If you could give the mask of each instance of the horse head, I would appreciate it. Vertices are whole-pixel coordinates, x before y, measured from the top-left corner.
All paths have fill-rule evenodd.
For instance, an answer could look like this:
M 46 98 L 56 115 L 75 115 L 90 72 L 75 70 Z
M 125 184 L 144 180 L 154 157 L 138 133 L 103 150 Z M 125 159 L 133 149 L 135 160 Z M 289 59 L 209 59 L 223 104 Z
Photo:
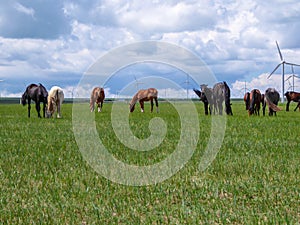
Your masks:
M 23 106 L 25 106 L 27 102 L 26 103 L 27 96 L 27 92 L 24 92 L 21 98 L 21 102 Z
M 135 109 L 135 104 L 130 103 L 129 108 L 130 108 L 130 112 L 133 112 Z
M 53 114 L 55 111 L 55 99 L 53 97 L 49 97 L 48 99 L 48 103 L 46 113 L 47 118 L 51 118 Z

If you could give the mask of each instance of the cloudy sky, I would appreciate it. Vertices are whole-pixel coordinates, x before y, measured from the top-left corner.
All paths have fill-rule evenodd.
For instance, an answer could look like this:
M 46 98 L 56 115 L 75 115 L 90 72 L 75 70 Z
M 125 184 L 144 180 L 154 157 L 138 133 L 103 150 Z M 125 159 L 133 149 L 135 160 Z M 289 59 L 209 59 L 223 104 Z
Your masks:
M 279 0 L 269 1 L 247 0 L 242 1 L 200 0 L 181 1 L 171 0 L 166 1 L 154 0 L 88 0 L 35 0 L 9 1 L 0 1 L 0 96 L 19 96 L 29 83 L 43 83 L 49 90 L 52 85 L 58 85 L 65 89 L 66 97 L 70 96 L 85 72 L 102 56 L 119 47 L 130 44 L 143 41 L 161 41 L 174 44 L 189 50 L 205 62 L 218 81 L 226 81 L 231 86 L 233 97 L 242 97 L 245 89 L 257 88 L 264 90 L 268 87 L 276 87 L 281 93 L 281 72 L 280 68 L 269 80 L 267 75 L 277 66 L 280 60 L 275 42 L 277 39 L 285 61 L 300 64 L 300 2 L 296 0 Z M 184 88 L 198 88 L 197 83 L 187 82 L 187 75 L 170 66 L 151 63 L 141 63 L 135 65 L 131 65 L 115 74 L 105 86 L 109 96 L 114 96 L 125 85 L 132 82 L 141 86 L 146 85 L 142 80 L 144 76 L 156 75 L 170 77 Z M 292 89 L 292 78 L 286 82 L 285 90 Z M 295 78 L 295 90 L 300 91 L 300 79 Z M 291 67 L 286 66 L 286 79 L 292 74 Z M 294 67 L 295 74 L 300 73 L 300 67 Z

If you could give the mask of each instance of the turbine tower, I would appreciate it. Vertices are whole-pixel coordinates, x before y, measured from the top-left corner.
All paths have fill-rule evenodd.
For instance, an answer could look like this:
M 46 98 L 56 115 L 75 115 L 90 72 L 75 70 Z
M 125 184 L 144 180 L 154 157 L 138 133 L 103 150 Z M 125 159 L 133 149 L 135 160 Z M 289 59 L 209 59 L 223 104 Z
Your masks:
M 142 84 L 143 84 L 143 82 L 139 82 L 134 74 L 135 83 L 136 89 L 139 90 L 139 85 Z
M 292 86 L 291 84 L 289 88 L 292 87 L 292 91 L 294 91 L 295 85 L 294 78 L 296 78 L 294 77 L 299 78 L 299 76 L 295 75 L 293 65 L 291 66 L 292 70 L 292 75 L 291 75 L 284 81 L 288 81 L 291 77 L 292 79 Z
M 283 58 L 282 54 L 277 41 L 276 42 L 277 48 L 279 55 L 281 61 L 269 75 L 267 78 L 268 79 L 272 76 L 275 71 L 282 65 L 282 94 L 281 92 L 282 96 L 281 101 L 283 104 L 284 100 L 284 85 L 285 81 L 284 77 L 285 73 L 285 64 L 287 65 L 296 66 L 300 66 L 300 65 L 288 62 L 286 62 Z

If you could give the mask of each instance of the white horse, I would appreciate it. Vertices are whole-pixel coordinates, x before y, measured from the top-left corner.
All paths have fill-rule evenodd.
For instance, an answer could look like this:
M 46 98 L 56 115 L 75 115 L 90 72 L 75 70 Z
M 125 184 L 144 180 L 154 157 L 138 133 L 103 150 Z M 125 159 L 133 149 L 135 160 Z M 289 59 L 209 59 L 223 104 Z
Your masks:
M 57 86 L 53 86 L 50 90 L 48 94 L 48 99 L 47 112 L 47 116 L 48 118 L 52 116 L 55 112 L 56 110 L 57 112 L 57 118 L 61 118 L 61 106 L 64 100 L 64 94 L 63 89 Z

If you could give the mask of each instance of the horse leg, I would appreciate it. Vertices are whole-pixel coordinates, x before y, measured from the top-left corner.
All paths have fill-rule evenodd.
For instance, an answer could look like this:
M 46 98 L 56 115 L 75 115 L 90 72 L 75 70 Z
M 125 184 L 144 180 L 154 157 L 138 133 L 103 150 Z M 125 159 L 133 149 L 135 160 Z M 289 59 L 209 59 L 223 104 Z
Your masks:
M 204 102 L 204 105 L 205 115 L 208 115 L 208 102 Z
M 36 109 L 38 114 L 38 118 L 41 118 L 40 111 L 40 103 L 38 100 L 36 103 Z
M 56 102 L 57 108 L 57 118 L 61 118 L 61 110 L 60 112 L 61 105 L 59 101 Z
M 45 119 L 45 112 L 46 106 L 45 102 L 43 102 L 43 116 Z
M 142 114 L 144 111 L 144 103 L 141 99 L 139 102 L 140 104 Z
M 223 106 L 221 101 L 219 104 L 219 115 L 222 115 L 223 113 Z
M 265 116 L 265 112 L 266 104 L 267 103 L 263 102 L 262 111 L 263 109 L 263 116 Z
M 289 111 L 289 107 L 290 101 L 288 101 L 286 105 L 286 111 Z
M 100 103 L 100 102 L 95 103 L 97 104 L 97 111 L 100 112 L 101 112 Z
M 295 109 L 294 110 L 295 112 L 297 109 L 298 107 L 300 111 L 299 105 L 300 107 L 300 101 L 299 101 Z
M 98 103 L 98 112 L 101 112 L 102 110 L 102 101 Z
M 30 118 L 31 102 L 31 100 L 29 97 L 28 99 L 28 118 Z
M 152 97 L 150 101 L 151 105 L 151 109 L 150 112 L 152 113 L 153 112 L 153 108 L 154 102 L 153 104 L 153 100 Z
M 101 101 L 100 106 L 100 113 L 102 111 L 103 103 L 103 101 Z
M 158 103 L 158 99 L 156 98 L 158 97 L 154 98 L 155 100 L 156 108 L 157 114 L 159 112 Z

